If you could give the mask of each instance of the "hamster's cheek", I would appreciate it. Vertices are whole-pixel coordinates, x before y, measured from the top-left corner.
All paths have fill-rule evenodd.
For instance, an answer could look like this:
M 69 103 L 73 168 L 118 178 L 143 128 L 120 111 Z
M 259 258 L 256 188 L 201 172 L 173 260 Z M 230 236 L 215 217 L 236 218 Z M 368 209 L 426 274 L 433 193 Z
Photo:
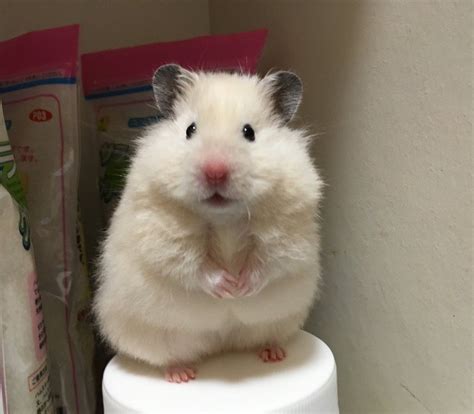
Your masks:
M 266 146 L 265 143 L 259 143 L 252 148 L 251 154 L 250 152 L 248 173 L 246 178 L 248 182 L 248 195 L 249 199 L 262 197 L 273 188 L 274 184 L 279 180 L 279 172 L 281 169 L 281 161 L 275 160 L 272 156 L 271 144 Z
M 190 152 L 186 151 L 182 154 L 180 154 L 179 166 L 176 172 L 176 179 L 172 186 L 175 196 L 193 207 L 196 203 L 200 203 L 202 199 L 209 197 L 210 193 L 210 189 L 204 184 L 201 168 L 202 161 L 196 152 L 192 151 Z
M 147 171 L 146 177 L 149 181 L 150 188 L 173 199 L 183 199 L 187 197 L 192 190 L 194 173 L 192 158 L 193 159 L 192 149 L 186 143 L 184 137 L 181 141 L 172 131 L 168 133 L 156 138 L 151 136 L 150 142 L 141 149 L 140 166 Z

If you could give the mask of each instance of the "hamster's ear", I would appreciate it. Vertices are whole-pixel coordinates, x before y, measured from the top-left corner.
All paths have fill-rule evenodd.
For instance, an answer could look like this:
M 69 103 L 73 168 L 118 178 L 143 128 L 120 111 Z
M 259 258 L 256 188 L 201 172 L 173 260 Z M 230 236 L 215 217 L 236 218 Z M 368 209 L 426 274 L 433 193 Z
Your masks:
M 192 73 L 184 69 L 180 66 L 176 64 L 167 64 L 158 68 L 155 72 L 153 78 L 152 85 L 154 93 L 155 101 L 161 116 L 165 118 L 169 118 L 173 116 L 173 110 L 176 99 L 183 91 L 186 86 L 192 78 Z
M 275 112 L 281 117 L 283 124 L 288 123 L 294 116 L 301 102 L 303 89 L 302 82 L 300 78 L 294 73 L 286 71 L 279 71 L 265 76 L 262 80 L 269 93 L 270 98 L 273 104 Z

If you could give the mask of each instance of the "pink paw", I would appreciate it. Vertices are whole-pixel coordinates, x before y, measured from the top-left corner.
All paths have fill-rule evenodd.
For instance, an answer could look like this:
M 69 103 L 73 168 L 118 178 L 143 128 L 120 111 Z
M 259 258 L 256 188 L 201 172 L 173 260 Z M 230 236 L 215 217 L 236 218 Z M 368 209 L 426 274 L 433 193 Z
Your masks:
M 212 268 L 208 269 L 203 272 L 204 276 L 202 286 L 205 291 L 216 298 L 235 298 L 249 296 L 258 293 L 265 285 L 261 277 L 259 270 L 248 266 L 245 266 L 240 272 L 237 278 L 225 270 L 217 268 Z
M 216 283 L 212 292 L 217 298 L 235 298 L 249 296 L 258 292 L 262 286 L 261 280 L 258 272 L 245 267 L 239 274 L 238 279 L 232 275 L 223 270 L 217 283 Z
M 271 345 L 273 346 L 268 346 L 262 349 L 259 354 L 260 360 L 261 358 L 263 362 L 277 362 L 281 361 L 286 358 L 286 353 L 284 349 L 277 345 Z
M 261 276 L 258 270 L 247 266 L 245 266 L 239 274 L 237 289 L 237 296 L 249 296 L 259 292 L 264 286 Z
M 195 369 L 183 366 L 175 366 L 166 368 L 165 373 L 165 378 L 168 382 L 175 383 L 187 382 L 196 378 L 196 373 Z
M 237 284 L 237 280 L 231 274 L 224 270 L 221 270 L 217 275 L 213 275 L 210 279 L 212 288 L 210 293 L 214 296 L 218 298 L 231 298 L 235 296 L 235 292 Z

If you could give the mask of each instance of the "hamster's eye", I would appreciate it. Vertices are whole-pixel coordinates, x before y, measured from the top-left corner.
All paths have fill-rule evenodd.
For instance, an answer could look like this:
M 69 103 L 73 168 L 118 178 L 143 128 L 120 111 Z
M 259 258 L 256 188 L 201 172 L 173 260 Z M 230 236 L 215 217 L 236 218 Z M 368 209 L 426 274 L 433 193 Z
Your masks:
M 246 140 L 253 142 L 255 139 L 255 133 L 253 129 L 249 124 L 245 124 L 242 130 L 243 135 Z
M 189 139 L 190 139 L 195 132 L 196 132 L 197 128 L 195 123 L 193 122 L 194 123 L 190 124 L 186 130 L 186 138 Z

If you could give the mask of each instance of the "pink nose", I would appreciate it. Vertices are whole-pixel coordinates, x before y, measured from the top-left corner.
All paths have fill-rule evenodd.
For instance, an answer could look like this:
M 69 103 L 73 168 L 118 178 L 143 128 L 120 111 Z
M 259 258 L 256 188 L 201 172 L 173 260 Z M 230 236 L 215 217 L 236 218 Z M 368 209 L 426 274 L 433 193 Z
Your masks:
M 229 171 L 227 164 L 221 161 L 207 161 L 203 166 L 203 172 L 206 180 L 208 184 L 213 185 L 220 185 L 225 183 L 228 179 Z

